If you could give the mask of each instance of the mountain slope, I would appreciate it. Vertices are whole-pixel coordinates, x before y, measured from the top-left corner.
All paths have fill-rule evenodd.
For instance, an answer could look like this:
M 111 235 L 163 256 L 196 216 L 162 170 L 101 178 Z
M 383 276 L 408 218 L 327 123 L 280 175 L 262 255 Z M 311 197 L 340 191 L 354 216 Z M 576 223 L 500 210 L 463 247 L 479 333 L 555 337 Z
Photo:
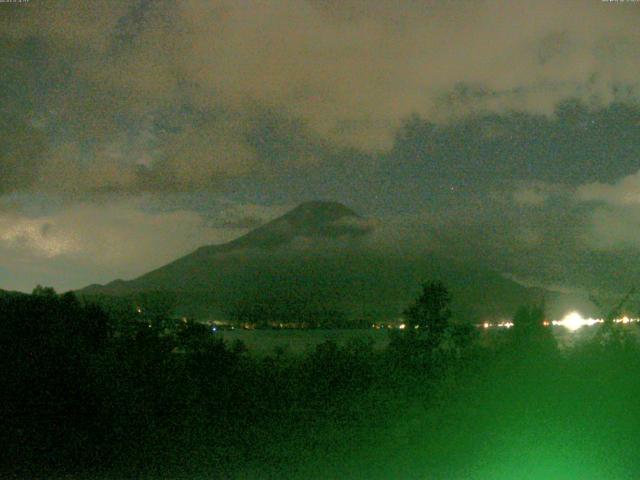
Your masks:
M 459 319 L 476 321 L 483 318 L 510 315 L 519 304 L 541 300 L 541 291 L 526 288 L 482 266 L 461 264 L 449 258 L 422 253 L 406 254 L 392 248 L 379 248 L 369 241 L 375 225 L 341 204 L 332 202 L 308 202 L 237 239 L 222 245 L 205 246 L 173 262 L 130 281 L 117 280 L 104 286 L 93 285 L 82 290 L 81 294 L 126 296 L 155 291 L 170 293 L 175 296 L 178 311 L 198 316 L 269 318 L 279 321 L 302 320 L 311 322 L 347 324 L 358 320 L 370 321 L 397 317 L 410 300 L 416 296 L 423 280 L 441 279 L 450 287 L 454 301 L 454 312 Z

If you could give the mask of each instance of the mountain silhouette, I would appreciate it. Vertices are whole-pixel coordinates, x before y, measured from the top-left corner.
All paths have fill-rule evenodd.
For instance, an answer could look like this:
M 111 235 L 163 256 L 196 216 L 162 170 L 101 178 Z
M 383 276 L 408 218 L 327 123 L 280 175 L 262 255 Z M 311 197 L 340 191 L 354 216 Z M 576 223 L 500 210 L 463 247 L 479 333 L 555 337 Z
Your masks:
M 203 247 L 202 249 L 217 252 L 245 248 L 269 248 L 287 244 L 297 239 L 327 239 L 345 237 L 356 237 L 369 232 L 371 229 L 363 219 L 348 207 L 336 202 L 310 201 L 301 204 L 284 215 L 261 226 L 243 236 L 224 245 Z
M 92 285 L 78 292 L 86 296 L 136 297 L 151 291 L 173 296 L 178 312 L 199 317 L 238 319 L 243 315 L 278 321 L 300 321 L 341 326 L 395 318 L 419 291 L 422 282 L 438 278 L 450 287 L 454 301 L 454 313 L 461 320 L 477 320 L 488 317 L 511 315 L 519 304 L 539 299 L 542 292 L 524 287 L 480 265 L 461 264 L 450 258 L 424 252 L 411 254 L 380 248 L 370 241 L 379 224 L 336 202 L 313 201 L 304 203 L 285 214 L 228 243 L 205 246 L 164 266 L 129 281 L 117 280 L 105 285 Z

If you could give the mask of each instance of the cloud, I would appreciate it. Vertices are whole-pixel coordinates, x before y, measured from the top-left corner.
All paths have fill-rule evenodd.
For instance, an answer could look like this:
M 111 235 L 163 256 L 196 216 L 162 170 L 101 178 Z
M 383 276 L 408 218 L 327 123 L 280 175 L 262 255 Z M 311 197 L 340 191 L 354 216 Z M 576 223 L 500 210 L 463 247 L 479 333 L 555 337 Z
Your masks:
M 33 218 L 15 215 L 7 216 L 2 219 L 3 227 L 0 239 L 7 246 L 38 256 L 51 257 L 62 256 L 73 257 L 101 264 L 124 263 L 134 261 L 148 264 L 150 255 L 144 251 L 153 245 L 153 255 L 160 262 L 167 259 L 167 253 L 174 255 L 176 249 L 195 248 L 194 241 L 213 240 L 215 230 L 207 229 L 202 218 L 193 212 L 173 212 L 162 214 L 147 214 L 137 209 L 121 204 L 102 205 L 86 204 L 78 204 L 50 215 Z M 156 237 L 163 240 L 155 242 Z M 191 240 L 195 236 L 199 238 Z
M 67 190 L 84 191 L 95 189 L 150 190 L 213 188 L 226 179 L 322 161 L 321 146 L 338 145 L 374 151 L 389 148 L 401 120 L 413 112 L 441 124 L 472 114 L 518 110 L 553 115 L 558 102 L 572 96 L 594 106 L 638 101 L 640 70 L 636 49 L 640 36 L 636 27 L 640 12 L 636 5 L 570 1 L 562 4 L 549 0 L 514 4 L 499 0 L 451 2 L 420 0 L 404 2 L 320 1 L 242 2 L 217 0 L 107 2 L 51 1 L 8 7 L 1 21 L 3 87 L 13 123 L 22 127 L 2 141 L 10 146 L 0 149 L 3 178 L 20 178 L 20 182 L 1 181 L 0 189 L 61 187 Z M 270 130 L 263 128 L 265 109 L 279 114 L 285 137 L 300 139 L 294 149 L 258 149 L 255 135 L 268 143 Z M 64 148 L 78 151 L 68 159 L 59 159 Z
M 93 282 L 112 280 L 116 277 L 131 278 L 163 265 L 204 245 L 223 243 L 246 233 L 248 227 L 243 220 L 251 218 L 256 222 L 262 223 L 288 207 L 264 207 L 211 200 L 206 213 L 180 208 L 175 201 L 169 210 L 163 201 L 149 197 L 145 199 L 113 200 L 99 203 L 91 202 L 65 204 L 44 211 L 40 208 L 21 208 L 15 205 L 12 210 L 0 210 L 0 252 L 5 259 L 4 268 L 21 272 L 39 265 L 42 269 L 41 276 L 46 279 L 54 270 L 61 269 L 61 275 L 52 283 L 59 288 L 78 288 Z M 8 283 L 10 288 L 24 288 L 23 284 L 16 284 L 14 279 L 0 278 L 0 282 Z
M 246 2 L 190 3 L 180 17 L 196 31 L 183 67 L 198 84 L 211 86 L 232 102 L 241 103 L 248 97 L 283 107 L 304 118 L 321 134 L 369 148 L 388 145 L 390 133 L 401 118 L 415 111 L 429 117 L 450 117 L 452 106 L 459 114 L 478 108 L 503 111 L 512 108 L 551 114 L 556 103 L 569 95 L 607 104 L 612 100 L 616 83 L 638 85 L 630 70 L 639 71 L 629 63 L 634 55 L 630 40 L 639 38 L 631 18 L 638 17 L 638 9 L 613 10 L 597 3 L 571 2 L 562 5 L 549 1 L 514 4 L 500 1 L 441 3 L 424 1 L 374 5 L 357 2 Z M 478 85 L 477 94 L 455 99 L 449 95 L 455 85 Z
M 549 187 L 542 184 L 536 184 L 538 185 L 529 186 L 519 189 L 513 192 L 513 199 L 518 205 L 525 206 L 542 206 L 553 192 Z
M 590 220 L 590 229 L 586 236 L 586 240 L 591 247 L 598 250 L 611 251 L 618 251 L 627 249 L 631 249 L 636 252 L 640 247 L 640 239 L 637 234 L 640 228 L 640 208 L 636 207 L 623 206 L 621 207 L 600 207 L 595 209 L 592 214 Z
M 599 250 L 610 251 L 629 249 L 635 250 L 640 249 L 640 239 L 637 232 L 640 227 L 640 171 L 624 177 L 612 184 L 594 183 L 583 185 L 576 190 L 576 199 L 593 207 L 588 221 L 589 229 L 585 236 L 585 240 L 591 247 Z
M 634 174 L 629 175 L 612 184 L 601 183 L 599 182 L 584 185 L 578 188 L 576 194 L 578 201 L 591 202 L 599 202 L 615 206 L 638 206 L 640 209 L 640 170 Z
M 0 240 L 5 248 L 9 248 L 17 250 L 27 250 L 33 252 L 35 256 L 46 257 L 54 257 L 60 255 L 69 254 L 78 251 L 80 247 L 74 235 L 62 234 L 46 219 L 32 219 L 10 216 L 8 217 L 0 218 Z

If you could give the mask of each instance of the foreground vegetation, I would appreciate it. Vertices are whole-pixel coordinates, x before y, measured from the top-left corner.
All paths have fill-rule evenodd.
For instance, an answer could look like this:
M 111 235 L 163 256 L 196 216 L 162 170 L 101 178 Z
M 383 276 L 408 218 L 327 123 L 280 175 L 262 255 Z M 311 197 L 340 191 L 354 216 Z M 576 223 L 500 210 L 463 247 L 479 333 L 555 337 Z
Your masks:
M 121 311 L 116 318 L 97 307 L 81 303 L 72 294 L 58 295 L 50 289 L 37 289 L 33 295 L 0 296 L 0 352 L 2 472 L 15 478 L 54 478 L 70 474 L 82 478 L 440 478 L 445 479 L 638 478 L 640 465 L 636 452 L 640 446 L 640 349 L 631 335 L 608 324 L 591 341 L 560 352 L 549 330 L 542 327 L 543 311 L 532 307 L 517 311 L 515 328 L 487 340 L 479 338 L 476 330 L 452 323 L 447 307 L 448 293 L 438 284 L 426 284 L 421 296 L 405 313 L 410 329 L 396 333 L 383 352 L 364 341 L 353 341 L 342 347 L 327 341 L 307 356 L 286 355 L 280 350 L 267 357 L 252 356 L 239 342 L 229 346 L 198 324 L 184 323 L 172 336 Z

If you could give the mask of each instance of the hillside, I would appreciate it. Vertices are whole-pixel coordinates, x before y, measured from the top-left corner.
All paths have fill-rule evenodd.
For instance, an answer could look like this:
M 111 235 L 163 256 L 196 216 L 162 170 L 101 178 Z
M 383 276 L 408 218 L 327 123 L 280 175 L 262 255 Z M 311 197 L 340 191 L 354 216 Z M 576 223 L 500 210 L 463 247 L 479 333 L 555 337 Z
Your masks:
M 474 321 L 511 315 L 519 304 L 540 300 L 543 293 L 539 290 L 526 288 L 480 265 L 462 264 L 450 258 L 422 253 L 407 254 L 398 249 L 376 247 L 369 239 L 379 225 L 362 217 L 343 205 L 332 202 L 308 202 L 248 233 L 226 244 L 205 246 L 164 266 L 129 281 L 117 280 L 103 286 L 93 285 L 78 292 L 86 296 L 137 296 L 150 292 L 163 292 L 175 298 L 177 312 L 202 317 L 235 318 L 243 317 L 254 319 L 268 317 L 278 321 L 305 320 L 314 323 L 346 325 L 395 318 L 418 292 L 422 281 L 440 278 L 450 287 L 454 301 L 454 313 L 458 319 Z

